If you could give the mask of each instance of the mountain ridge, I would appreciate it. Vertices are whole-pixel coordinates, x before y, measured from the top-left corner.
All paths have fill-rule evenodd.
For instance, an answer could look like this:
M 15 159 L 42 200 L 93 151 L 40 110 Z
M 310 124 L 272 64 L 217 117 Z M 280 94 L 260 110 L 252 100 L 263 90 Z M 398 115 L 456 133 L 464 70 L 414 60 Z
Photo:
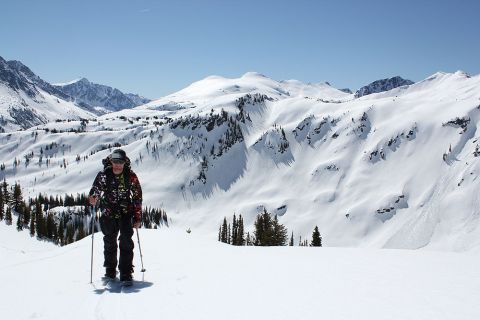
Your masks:
M 142 104 L 151 100 L 133 94 L 123 94 L 120 90 L 105 86 L 91 83 L 85 78 L 81 79 L 64 87 L 53 85 L 42 79 L 23 63 L 15 60 L 7 61 L 0 56 L 0 132 L 25 129 L 59 119 L 69 119 L 92 118 L 99 114 L 103 114 L 124 108 L 131 108 Z M 80 91 L 80 97 L 75 96 L 75 83 L 84 85 L 85 91 Z M 82 94 L 86 95 L 88 99 L 84 99 Z
M 377 80 L 367 85 L 362 87 L 354 93 L 355 98 L 359 98 L 366 95 L 388 91 L 389 91 L 398 87 L 411 85 L 415 83 L 410 80 L 401 78 L 400 76 L 395 76 L 395 77 Z
M 151 100 L 135 94 L 127 93 L 126 94 L 115 88 L 109 86 L 93 83 L 86 78 L 82 77 L 82 78 L 63 84 L 56 84 L 55 86 L 70 96 L 74 98 L 77 103 L 89 106 L 97 110 L 105 109 L 108 112 L 131 108 L 150 102 Z
M 87 192 L 103 160 L 115 146 L 125 149 L 144 188 L 145 204 L 165 209 L 175 225 L 216 238 L 220 221 L 234 213 L 242 214 L 246 229 L 251 231 L 257 214 L 263 209 L 279 215 L 279 221 L 303 239 L 310 234 L 312 226 L 318 225 L 326 246 L 368 247 L 459 251 L 480 250 L 480 219 L 477 213 L 480 201 L 477 195 L 480 181 L 480 134 L 477 129 L 480 123 L 480 77 L 457 72 L 436 74 L 414 84 L 357 98 L 324 84 L 313 85 L 292 81 L 280 82 L 254 74 L 234 79 L 215 77 L 201 80 L 178 92 L 138 107 L 107 114 L 88 120 L 49 122 L 27 130 L 0 134 L 0 163 L 6 163 L 0 177 L 29 187 L 26 193 L 33 196 L 40 192 Z M 48 153 L 49 167 L 41 151 L 55 142 L 58 146 Z M 20 159 L 20 165 L 14 165 L 10 159 Z

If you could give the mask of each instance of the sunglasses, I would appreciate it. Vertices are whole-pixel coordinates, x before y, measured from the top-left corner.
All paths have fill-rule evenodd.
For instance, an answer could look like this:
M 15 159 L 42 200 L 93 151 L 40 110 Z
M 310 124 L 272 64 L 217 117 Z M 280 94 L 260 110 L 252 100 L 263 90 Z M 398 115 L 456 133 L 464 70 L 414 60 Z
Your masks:
M 125 161 L 118 159 L 113 159 L 111 160 L 113 164 L 124 164 L 125 162 Z

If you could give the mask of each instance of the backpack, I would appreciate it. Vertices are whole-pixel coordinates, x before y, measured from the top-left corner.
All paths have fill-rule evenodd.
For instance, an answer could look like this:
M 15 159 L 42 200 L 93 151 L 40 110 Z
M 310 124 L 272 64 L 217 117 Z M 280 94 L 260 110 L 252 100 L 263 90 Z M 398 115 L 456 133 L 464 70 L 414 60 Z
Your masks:
M 110 195 L 112 193 L 112 189 L 113 181 L 114 176 L 112 166 L 111 155 L 108 155 L 106 158 L 102 159 L 103 169 L 104 174 L 105 172 L 106 178 L 106 183 L 107 191 Z M 124 178 L 124 182 L 127 190 L 128 198 L 128 203 L 131 204 L 131 183 L 130 178 L 131 166 L 131 162 L 127 156 L 124 166 L 123 172 Z

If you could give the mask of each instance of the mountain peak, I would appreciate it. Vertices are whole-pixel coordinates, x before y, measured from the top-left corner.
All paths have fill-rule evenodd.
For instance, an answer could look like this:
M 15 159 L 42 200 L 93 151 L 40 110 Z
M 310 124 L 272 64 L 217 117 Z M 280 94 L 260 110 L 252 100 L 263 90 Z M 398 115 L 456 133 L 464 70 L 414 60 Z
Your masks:
M 22 73 L 27 77 L 29 78 L 33 78 L 40 79 L 33 71 L 21 62 L 16 60 L 9 60 L 11 61 L 7 61 L 7 63 L 11 69 L 15 70 Z
M 51 85 L 58 86 L 65 86 L 80 82 L 85 83 L 89 83 L 88 79 L 87 79 L 83 77 L 80 77 L 73 80 L 67 82 L 61 83 L 54 83 Z
M 116 88 L 91 82 L 86 77 L 82 77 L 75 80 L 65 83 L 56 84 L 62 91 L 75 98 L 75 100 L 85 106 L 96 107 L 102 108 L 113 111 L 118 111 L 118 110 L 131 108 L 150 102 L 150 100 L 134 94 L 125 94 Z
M 240 78 L 268 78 L 268 77 L 260 73 L 256 72 L 247 72 Z
M 2 80 L 12 89 L 25 92 L 29 97 L 33 98 L 39 94 L 38 88 L 46 92 L 62 99 L 66 101 L 70 100 L 70 97 L 39 77 L 28 67 L 21 62 L 16 60 L 6 61 L 2 59 L 2 65 L 0 69 L 0 80 Z
M 466 72 L 461 70 L 457 70 L 454 74 L 457 76 L 463 77 L 465 78 L 469 78 L 472 76 Z
M 355 94 L 355 98 L 357 98 L 374 93 L 385 92 L 383 91 L 388 91 L 401 86 L 410 85 L 414 83 L 413 81 L 407 79 L 403 79 L 403 78 L 399 76 L 395 76 L 395 77 L 378 80 L 371 83 L 357 90 Z

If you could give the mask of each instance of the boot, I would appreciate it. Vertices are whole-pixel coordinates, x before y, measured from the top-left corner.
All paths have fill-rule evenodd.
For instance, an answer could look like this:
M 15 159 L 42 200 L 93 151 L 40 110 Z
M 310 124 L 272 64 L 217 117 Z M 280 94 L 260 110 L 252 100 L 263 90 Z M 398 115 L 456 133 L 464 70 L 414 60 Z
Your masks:
M 133 280 L 131 272 L 126 274 L 121 274 L 120 279 L 123 283 L 123 285 L 128 286 L 134 285 L 133 284 Z
M 116 268 L 106 268 L 106 272 L 104 278 L 106 278 L 112 280 L 116 278 Z

